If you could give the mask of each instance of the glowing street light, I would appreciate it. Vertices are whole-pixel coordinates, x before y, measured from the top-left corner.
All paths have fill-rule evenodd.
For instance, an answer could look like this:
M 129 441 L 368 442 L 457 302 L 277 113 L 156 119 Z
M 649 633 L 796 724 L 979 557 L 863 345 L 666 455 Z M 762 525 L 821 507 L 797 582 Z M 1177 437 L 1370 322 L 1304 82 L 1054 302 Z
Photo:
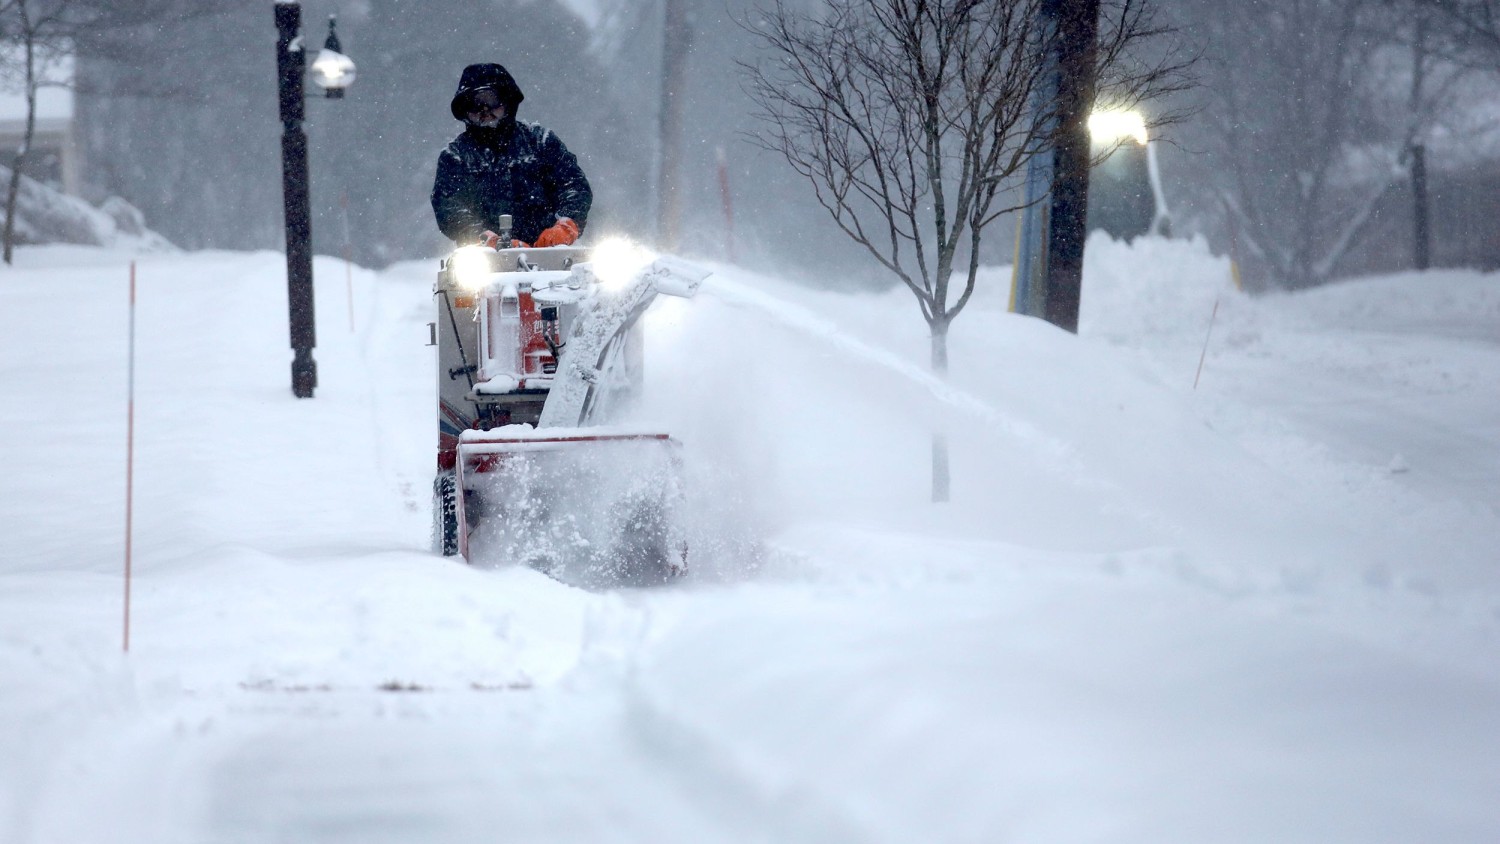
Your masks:
M 323 48 L 310 66 L 311 77 L 314 84 L 325 91 L 327 98 L 343 98 L 345 89 L 356 80 L 356 68 L 354 63 L 348 56 L 343 54 L 335 30 L 335 17 L 329 16 L 329 32 Z
M 1088 120 L 1088 127 L 1093 141 L 1097 144 L 1112 144 L 1131 139 L 1144 146 L 1149 144 L 1149 136 L 1144 118 L 1139 111 L 1119 109 L 1100 108 L 1092 111 Z

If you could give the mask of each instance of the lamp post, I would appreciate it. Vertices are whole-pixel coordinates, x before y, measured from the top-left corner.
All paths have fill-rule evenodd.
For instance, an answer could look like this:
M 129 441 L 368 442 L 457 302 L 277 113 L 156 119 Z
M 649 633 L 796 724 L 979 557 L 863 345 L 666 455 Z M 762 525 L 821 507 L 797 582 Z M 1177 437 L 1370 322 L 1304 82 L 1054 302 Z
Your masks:
M 283 129 L 282 150 L 290 340 L 294 354 L 291 366 L 293 395 L 310 399 L 317 384 L 317 368 L 311 352 L 316 342 L 313 292 L 307 136 L 303 130 L 306 62 L 301 33 L 301 5 L 293 0 L 276 0 L 275 21 L 278 32 L 277 53 L 279 108 Z M 354 63 L 341 53 L 331 17 L 328 38 L 312 69 L 315 83 L 325 89 L 329 98 L 342 98 L 344 89 L 354 78 Z

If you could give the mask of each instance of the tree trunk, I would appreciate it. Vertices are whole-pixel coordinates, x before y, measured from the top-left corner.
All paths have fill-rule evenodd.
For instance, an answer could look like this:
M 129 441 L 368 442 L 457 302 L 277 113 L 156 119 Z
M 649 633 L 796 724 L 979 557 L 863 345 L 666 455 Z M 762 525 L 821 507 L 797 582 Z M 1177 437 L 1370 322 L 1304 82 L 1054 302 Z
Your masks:
M 12 170 L 7 193 L 3 242 L 3 260 L 9 266 L 13 261 L 14 226 L 21 171 L 25 157 L 25 142 L 12 163 Z
M 948 443 L 946 433 L 941 430 L 935 430 L 932 439 L 932 503 L 945 503 L 951 500 L 951 478 Z M 947 324 L 943 322 L 934 322 L 931 326 L 931 364 L 933 372 L 941 379 L 946 380 L 948 373 Z
M 25 90 L 27 110 L 24 134 L 12 164 L 12 170 L 7 192 L 3 238 L 3 261 L 9 266 L 13 261 L 15 220 L 21 176 L 34 135 L 35 127 L 37 82 L 35 78 L 34 43 L 25 0 L 17 0 L 17 9 L 21 20 L 25 51 Z

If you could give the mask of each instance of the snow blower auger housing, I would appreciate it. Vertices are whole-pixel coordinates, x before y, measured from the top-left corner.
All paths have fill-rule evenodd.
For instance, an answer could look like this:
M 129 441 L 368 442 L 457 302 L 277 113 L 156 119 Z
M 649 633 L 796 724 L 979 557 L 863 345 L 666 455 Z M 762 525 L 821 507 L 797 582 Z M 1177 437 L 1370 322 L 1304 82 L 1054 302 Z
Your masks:
M 642 358 L 639 319 L 659 293 L 690 298 L 708 273 L 690 264 L 618 241 L 596 247 L 507 248 L 461 247 L 444 260 L 435 285 L 439 447 L 434 493 L 434 551 L 484 564 L 521 563 L 579 585 L 639 585 L 664 580 L 685 570 L 687 549 L 676 515 L 683 495 L 677 444 L 667 433 L 610 426 L 612 415 L 639 388 Z

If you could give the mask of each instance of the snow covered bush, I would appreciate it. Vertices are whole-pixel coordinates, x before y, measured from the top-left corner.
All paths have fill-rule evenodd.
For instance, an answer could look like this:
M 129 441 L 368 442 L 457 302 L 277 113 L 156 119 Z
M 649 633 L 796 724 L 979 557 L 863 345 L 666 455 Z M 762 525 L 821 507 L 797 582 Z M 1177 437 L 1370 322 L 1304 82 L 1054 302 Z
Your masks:
M 119 197 L 109 197 L 98 208 L 79 198 L 65 194 L 23 175 L 17 202 L 15 228 L 16 242 L 24 244 L 67 243 L 160 251 L 176 249 L 167 239 L 148 228 L 140 211 Z M 10 180 L 10 169 L 0 165 L 0 182 Z

